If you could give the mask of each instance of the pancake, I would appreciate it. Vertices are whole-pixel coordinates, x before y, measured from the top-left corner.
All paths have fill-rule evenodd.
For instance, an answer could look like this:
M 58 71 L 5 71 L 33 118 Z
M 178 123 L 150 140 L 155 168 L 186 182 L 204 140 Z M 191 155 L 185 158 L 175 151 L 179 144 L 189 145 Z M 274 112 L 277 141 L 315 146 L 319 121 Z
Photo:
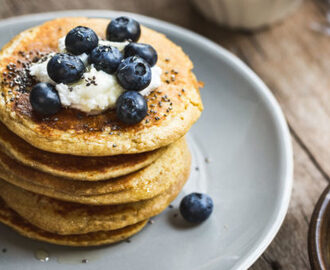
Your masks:
M 145 119 L 138 124 L 130 126 L 118 122 L 113 109 L 98 115 L 88 116 L 71 108 L 63 109 L 54 116 L 46 118 L 41 118 L 33 112 L 29 100 L 29 91 L 34 83 L 33 79 L 21 71 L 24 63 L 38 60 L 43 53 L 57 51 L 57 41 L 75 26 L 82 25 L 92 28 L 100 37 L 105 38 L 105 29 L 110 20 L 80 18 L 61 18 L 50 21 L 42 25 L 27 30 L 18 35 L 0 51 L 0 80 L 1 84 L 0 109 L 0 120 L 13 132 L 34 146 L 46 151 L 83 156 L 105 156 L 146 152 L 168 145 L 182 137 L 199 117 L 203 108 L 198 89 L 199 85 L 192 71 L 193 64 L 182 49 L 169 40 L 164 35 L 145 27 L 140 28 L 142 32 L 139 42 L 151 44 L 156 50 L 158 54 L 158 60 L 157 65 L 163 69 L 161 86 L 147 97 L 149 108 L 153 108 Z
M 56 176 L 65 177 L 75 180 L 89 181 L 104 180 L 129 174 L 149 165 L 158 158 L 165 151 L 166 147 L 161 148 L 153 151 L 130 155 L 123 155 L 103 157 L 82 157 L 70 155 L 58 154 L 43 151 L 36 148 L 27 143 L 22 139 L 14 134 L 9 130 L 0 121 L 0 144 L 5 152 L 14 159 L 26 165 Z
M 23 190 L 0 179 L 0 195 L 7 205 L 27 221 L 35 226 L 46 231 L 62 235 L 82 234 L 99 231 L 106 231 L 119 229 L 139 222 L 145 220 L 162 212 L 176 197 L 181 190 L 187 179 L 180 178 L 167 190 L 163 193 L 151 199 L 128 204 L 99 206 L 92 206 L 66 202 L 54 199 Z
M 53 176 L 23 165 L 10 158 L 0 151 L 0 177 L 9 182 L 15 185 L 32 192 L 61 200 L 86 204 L 92 204 L 96 205 L 107 204 L 118 204 L 138 201 L 152 198 L 165 191 L 175 182 L 180 178 L 186 179 L 190 171 L 190 163 L 191 159 L 189 150 L 184 138 L 170 145 L 166 151 L 153 163 L 147 167 L 139 171 L 129 175 L 104 181 L 86 182 L 88 181 L 71 181 L 67 179 Z
M 135 234 L 141 230 L 147 223 L 147 219 L 146 221 L 142 221 L 136 224 L 125 227 L 121 229 L 110 231 L 104 231 L 94 232 L 86 234 L 74 235 L 59 235 L 48 232 L 41 229 L 29 223 L 12 210 L 0 199 L 0 222 L 10 227 L 22 235 L 29 238 L 38 240 L 50 243 L 59 245 L 72 246 L 97 246 L 119 242 Z

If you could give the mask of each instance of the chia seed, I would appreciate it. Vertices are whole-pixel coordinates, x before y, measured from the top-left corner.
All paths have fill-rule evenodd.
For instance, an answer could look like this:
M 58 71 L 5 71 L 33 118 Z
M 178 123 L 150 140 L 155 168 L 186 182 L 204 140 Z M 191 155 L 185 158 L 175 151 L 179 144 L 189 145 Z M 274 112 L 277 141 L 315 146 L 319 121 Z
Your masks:
M 162 101 L 164 102 L 168 102 L 171 100 L 169 100 L 167 95 L 165 95 L 161 97 Z

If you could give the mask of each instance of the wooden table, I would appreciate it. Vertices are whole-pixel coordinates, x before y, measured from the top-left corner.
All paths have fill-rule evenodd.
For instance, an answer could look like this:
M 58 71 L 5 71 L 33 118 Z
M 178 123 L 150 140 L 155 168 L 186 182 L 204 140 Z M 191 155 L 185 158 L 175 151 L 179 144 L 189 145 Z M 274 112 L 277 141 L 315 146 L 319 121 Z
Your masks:
M 311 23 L 323 21 L 325 13 L 324 7 L 315 0 L 306 0 L 303 6 L 293 15 L 284 22 L 269 29 L 252 34 L 225 30 L 207 21 L 192 8 L 188 0 L 99 0 L 95 1 L 89 0 L 0 0 L 0 18 L 38 12 L 72 9 L 109 9 L 130 11 L 154 17 L 177 24 L 197 32 L 211 39 L 232 51 L 250 66 L 266 83 L 272 91 L 281 105 L 288 121 L 292 136 L 295 163 L 294 184 L 290 208 L 284 223 L 279 233 L 267 250 L 250 269 L 257 270 L 299 270 L 310 269 L 307 251 L 307 234 L 310 218 L 315 204 L 322 191 L 330 181 L 330 37 L 318 33 L 310 30 Z

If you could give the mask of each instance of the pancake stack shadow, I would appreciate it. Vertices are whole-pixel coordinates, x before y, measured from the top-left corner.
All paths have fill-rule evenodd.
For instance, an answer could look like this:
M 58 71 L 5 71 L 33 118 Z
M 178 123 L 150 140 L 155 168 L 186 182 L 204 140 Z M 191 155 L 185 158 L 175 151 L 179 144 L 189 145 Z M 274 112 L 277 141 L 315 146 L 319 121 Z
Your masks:
M 182 138 L 168 146 L 150 152 L 128 155 L 97 157 L 88 157 L 57 154 L 40 150 L 32 146 L 0 124 L 0 221 L 27 237 L 61 245 L 74 246 L 94 246 L 114 243 L 125 239 L 140 231 L 147 223 L 148 219 L 161 213 L 176 197 L 189 177 L 191 157 L 185 139 Z

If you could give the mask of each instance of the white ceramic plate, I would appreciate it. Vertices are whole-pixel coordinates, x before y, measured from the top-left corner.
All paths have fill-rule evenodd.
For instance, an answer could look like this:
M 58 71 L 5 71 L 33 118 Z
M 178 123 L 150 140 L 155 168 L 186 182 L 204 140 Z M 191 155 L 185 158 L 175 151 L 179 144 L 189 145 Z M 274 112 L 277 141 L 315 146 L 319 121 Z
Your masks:
M 190 56 L 195 64 L 195 74 L 205 85 L 201 92 L 205 107 L 202 117 L 190 132 L 189 141 L 193 154 L 194 163 L 190 180 L 177 200 L 172 204 L 175 206 L 154 219 L 154 224 L 148 226 L 140 233 L 132 238 L 130 243 L 124 242 L 115 245 L 97 248 L 71 248 L 55 246 L 24 238 L 4 226 L 0 225 L 0 268 L 8 270 L 70 269 L 144 269 L 181 269 L 219 269 L 223 270 L 246 269 L 258 258 L 270 243 L 278 231 L 286 213 L 290 197 L 292 181 L 292 152 L 290 138 L 284 117 L 277 103 L 271 93 L 258 77 L 244 64 L 230 53 L 209 40 L 182 28 L 151 18 L 130 14 L 126 14 L 134 17 L 141 23 L 165 34 L 184 49 Z M 59 16 L 115 17 L 125 13 L 111 11 L 87 10 L 37 14 L 0 21 L 0 47 L 9 41 L 14 35 L 27 28 Z M 203 224 L 193 227 L 186 226 L 180 217 L 174 217 L 178 211 L 177 207 L 183 195 L 192 191 L 208 192 L 213 198 L 215 204 L 213 216 Z M 34 254 L 40 247 L 49 253 L 50 261 L 43 263 L 35 259 Z M 88 263 L 81 263 L 82 259 L 87 259 Z M 1 252 L 4 247 L 8 252 Z

